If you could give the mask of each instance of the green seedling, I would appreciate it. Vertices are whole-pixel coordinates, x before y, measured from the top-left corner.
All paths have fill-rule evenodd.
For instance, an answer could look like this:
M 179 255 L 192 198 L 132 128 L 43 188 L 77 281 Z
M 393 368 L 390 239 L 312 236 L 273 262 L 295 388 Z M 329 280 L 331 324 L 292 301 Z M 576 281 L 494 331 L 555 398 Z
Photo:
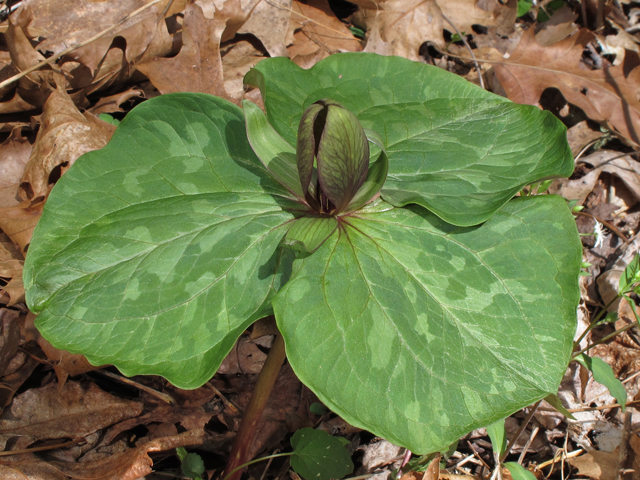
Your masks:
M 570 358 L 576 324 L 581 247 L 574 220 L 564 199 L 550 194 L 513 198 L 525 185 L 573 173 L 573 161 L 564 126 L 547 112 L 493 95 L 441 69 L 403 59 L 366 54 L 337 54 L 304 71 L 286 58 L 266 59 L 249 72 L 244 82 L 261 90 L 267 115 L 249 102 L 241 108 L 217 97 L 192 93 L 164 95 L 142 103 L 125 116 L 106 148 L 82 156 L 55 186 L 36 229 L 25 264 L 27 300 L 42 334 L 57 347 L 85 355 L 93 364 L 114 364 L 126 375 L 157 374 L 181 388 L 197 388 L 211 378 L 240 335 L 256 320 L 273 314 L 286 345 L 286 356 L 296 374 L 326 406 L 349 422 L 418 453 L 439 452 L 469 431 L 493 422 L 556 391 Z

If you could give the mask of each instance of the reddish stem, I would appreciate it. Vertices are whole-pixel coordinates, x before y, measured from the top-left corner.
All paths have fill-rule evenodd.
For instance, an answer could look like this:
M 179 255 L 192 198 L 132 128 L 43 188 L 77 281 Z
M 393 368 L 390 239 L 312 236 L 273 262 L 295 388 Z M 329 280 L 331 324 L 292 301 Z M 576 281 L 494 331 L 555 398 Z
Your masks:
M 248 456 L 249 451 L 257 432 L 257 428 L 286 356 L 283 337 L 278 333 L 275 337 L 273 344 L 258 378 L 234 441 L 228 461 L 223 474 L 223 478 L 235 469 L 251 460 Z M 240 480 L 243 470 L 241 469 L 231 475 L 227 480 Z

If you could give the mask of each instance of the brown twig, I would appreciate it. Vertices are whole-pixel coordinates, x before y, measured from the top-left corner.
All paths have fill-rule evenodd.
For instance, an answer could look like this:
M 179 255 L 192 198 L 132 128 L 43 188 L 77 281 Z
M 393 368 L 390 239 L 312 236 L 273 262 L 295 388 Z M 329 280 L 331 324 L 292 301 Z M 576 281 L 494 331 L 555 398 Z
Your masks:
M 170 405 L 176 405 L 176 401 L 170 395 L 160 392 L 140 383 L 134 381 L 128 378 L 112 373 L 108 371 L 100 370 L 95 370 L 95 372 L 108 377 L 125 384 L 132 386 L 149 394 L 156 397 Z
M 500 457 L 500 463 L 504 462 L 504 460 L 516 443 L 519 437 L 526 427 L 535 413 L 540 404 L 542 400 L 540 400 L 534 404 L 523 422 L 503 453 Z

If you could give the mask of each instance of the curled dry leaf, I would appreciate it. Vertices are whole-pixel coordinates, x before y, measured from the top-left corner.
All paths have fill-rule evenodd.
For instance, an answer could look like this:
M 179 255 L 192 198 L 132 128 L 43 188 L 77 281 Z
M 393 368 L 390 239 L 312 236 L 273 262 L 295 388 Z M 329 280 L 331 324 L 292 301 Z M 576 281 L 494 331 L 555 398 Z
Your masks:
M 149 456 L 149 452 L 158 452 L 191 445 L 198 445 L 203 442 L 204 430 L 191 430 L 180 434 L 156 439 L 135 448 L 99 460 L 84 462 L 61 462 L 57 461 L 47 462 L 32 454 L 22 455 L 15 461 L 0 460 L 5 466 L 0 465 L 0 473 L 3 479 L 12 479 L 40 478 L 50 480 L 80 479 L 85 480 L 135 480 L 151 473 L 153 462 Z
M 31 154 L 32 146 L 28 139 L 22 136 L 22 127 L 15 127 L 9 136 L 0 146 L 0 207 L 9 207 L 17 205 L 20 201 L 17 195 L 19 185 L 27 163 Z
M 144 97 L 144 93 L 141 89 L 130 88 L 125 91 L 109 96 L 100 98 L 94 106 L 88 110 L 97 116 L 102 113 L 106 113 L 125 112 L 120 106 L 132 98 L 140 97 Z
M 317 62 L 333 53 L 348 51 L 362 51 L 362 46 L 349 30 L 335 15 L 332 11 L 327 0 L 308 0 L 303 2 L 294 0 L 292 4 L 292 13 L 289 24 L 289 35 L 292 39 L 292 44 L 287 48 L 288 55 L 295 63 L 303 68 L 309 68 Z
M 440 47 L 444 49 L 444 40 L 442 34 L 445 24 L 439 4 L 434 0 L 386 0 L 382 2 L 372 4 L 371 0 L 353 0 L 362 7 L 354 16 L 354 23 L 363 25 L 369 33 L 364 51 L 386 55 L 394 55 L 401 56 L 414 60 L 419 60 L 419 48 L 425 41 L 431 41 Z
M 115 130 L 115 126 L 101 120 L 91 113 L 87 112 L 81 113 L 64 89 L 58 88 L 52 93 L 44 106 L 44 110 L 41 120 L 41 127 L 39 131 L 28 163 L 25 169 L 20 188 L 20 196 L 25 199 L 32 199 L 40 197 L 45 197 L 49 194 L 51 185 L 62 174 L 83 154 L 103 147 L 107 144 Z M 51 175 L 55 168 L 60 168 L 59 174 Z
M 21 6 L 18 11 L 9 17 L 9 25 L 5 34 L 5 38 L 12 63 L 16 71 L 23 71 L 37 64 L 45 59 L 32 45 L 28 32 L 28 26 L 32 20 L 32 13 L 28 6 Z M 16 92 L 13 98 L 9 101 L 0 103 L 0 113 L 13 113 L 32 109 L 43 105 L 53 88 L 53 73 L 50 69 L 32 72 L 18 80 Z M 2 92 L 5 96 L 13 86 L 9 86 L 7 90 Z
M 140 415 L 143 407 L 142 403 L 121 399 L 101 390 L 93 382 L 86 387 L 77 382 L 70 381 L 60 388 L 55 382 L 40 388 L 32 388 L 15 397 L 10 409 L 4 411 L 0 419 L 0 445 L 4 446 L 9 438 L 18 437 L 13 449 L 22 449 L 39 440 L 82 437 L 128 418 Z
M 581 65 L 581 58 L 585 46 L 595 38 L 588 30 L 580 30 L 577 34 L 549 47 L 542 47 L 536 42 L 533 29 L 529 29 L 522 37 L 517 47 L 508 60 L 504 60 L 499 52 L 488 53 L 485 58 L 493 63 L 498 78 L 510 99 L 519 103 L 537 105 L 545 89 L 553 87 L 561 91 L 567 101 L 581 108 L 589 118 L 601 123 L 614 130 L 634 144 L 640 145 L 640 133 L 637 128 L 640 123 L 640 99 L 637 94 L 640 84 L 640 59 L 636 53 L 628 51 L 622 65 L 606 68 L 602 70 L 590 70 Z
M 620 153 L 616 151 L 605 150 L 601 150 L 582 158 L 579 162 L 591 165 L 595 168 L 584 176 L 578 179 L 572 180 L 566 180 L 553 185 L 549 192 L 560 195 L 570 200 L 577 200 L 577 205 L 582 205 L 589 194 L 593 189 L 598 179 L 603 172 L 609 173 L 620 178 L 637 199 L 640 201 L 640 164 L 631 157 L 627 156 L 620 157 Z
M 24 301 L 25 293 L 22 277 L 24 258 L 18 248 L 4 234 L 0 233 L 0 277 L 3 281 L 0 285 L 0 294 L 4 294 L 4 296 L 8 297 L 7 306 L 11 306 L 19 302 Z M 0 302 L 6 299 L 0 296 Z M 0 372 L 5 371 L 1 367 Z M 4 286 L 1 285 L 6 282 Z

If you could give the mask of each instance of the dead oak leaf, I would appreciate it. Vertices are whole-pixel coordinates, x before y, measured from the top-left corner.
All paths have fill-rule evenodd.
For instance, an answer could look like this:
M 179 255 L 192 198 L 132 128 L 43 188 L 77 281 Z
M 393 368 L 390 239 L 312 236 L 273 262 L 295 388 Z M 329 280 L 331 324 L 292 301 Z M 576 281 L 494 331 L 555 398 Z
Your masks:
M 351 33 L 348 29 L 335 15 L 332 11 L 327 0 L 310 0 L 302 1 L 294 0 L 292 4 L 292 13 L 289 24 L 290 31 L 289 36 L 293 36 L 293 44 L 287 48 L 288 55 L 295 63 L 303 68 L 309 68 L 322 59 L 327 57 L 331 54 L 344 51 L 361 51 L 362 47 L 360 43 Z
M 287 56 L 286 45 L 289 22 L 291 14 L 292 0 L 272 0 L 267 1 L 261 1 L 254 9 L 246 22 L 238 32 L 243 33 L 252 34 L 260 40 L 271 57 L 282 56 Z
M 401 56 L 414 60 L 419 60 L 419 48 L 425 41 L 431 41 L 440 47 L 444 48 L 444 40 L 442 35 L 444 23 L 441 9 L 435 0 L 386 0 L 374 6 L 377 8 L 365 8 L 371 4 L 371 0 L 354 0 L 354 3 L 364 7 L 354 15 L 354 23 L 364 25 L 369 33 L 364 51 L 386 55 L 394 55 Z
M 32 236 L 33 231 L 40 218 L 44 204 L 44 197 L 40 197 L 30 201 L 24 201 L 15 206 L 11 207 L 0 208 L 0 228 L 19 248 L 24 257 Z
M 545 89 L 553 87 L 559 89 L 568 102 L 581 108 L 590 119 L 604 124 L 635 144 L 640 146 L 640 133 L 637 129 L 640 124 L 640 99 L 637 94 L 640 84 L 640 59 L 635 52 L 627 52 L 623 64 L 601 70 L 591 70 L 581 64 L 581 56 L 586 45 L 593 40 L 593 33 L 583 29 L 576 34 L 549 47 L 542 47 L 536 42 L 533 29 L 529 28 L 508 60 L 504 60 L 501 54 L 489 54 L 486 58 L 493 63 L 498 78 L 510 99 L 518 103 L 537 105 Z
M 21 202 L 17 196 L 18 188 L 27 163 L 31 154 L 32 146 L 28 139 L 22 136 L 22 127 L 15 127 L 11 132 L 9 136 L 0 146 L 0 207 L 9 207 L 14 206 Z
M 7 306 L 11 306 L 19 302 L 24 301 L 25 293 L 22 277 L 23 270 L 24 258 L 16 246 L 4 235 L 0 233 L 0 278 L 7 283 L 3 286 L 0 282 L 0 293 L 4 293 L 8 298 Z
M 25 199 L 31 199 L 47 196 L 50 190 L 50 185 L 72 165 L 82 154 L 102 148 L 107 144 L 115 130 L 115 126 L 101 120 L 89 112 L 80 113 L 73 101 L 64 89 L 58 88 L 50 96 L 45 104 L 39 131 L 28 163 L 25 169 L 20 188 L 20 196 Z M 61 169 L 59 174 L 54 174 L 52 179 L 52 172 L 57 168 Z
M 195 4 L 189 4 L 185 9 L 182 35 L 183 45 L 177 56 L 170 58 L 154 58 L 136 65 L 136 69 L 146 75 L 154 86 L 163 94 L 177 92 L 202 92 L 228 98 L 224 85 L 220 52 L 220 40 L 226 27 L 226 20 L 223 15 L 218 15 L 213 19 L 205 18 L 202 8 Z
M 29 478 L 38 478 L 56 480 L 76 479 L 81 480 L 135 480 L 151 473 L 153 462 L 148 453 L 170 450 L 179 447 L 202 444 L 204 437 L 204 430 L 190 430 L 177 435 L 169 436 L 155 439 L 135 448 L 94 461 L 76 462 L 45 461 L 33 454 L 24 454 L 11 460 L 4 456 L 0 461 L 0 474 L 1 478 L 8 480 L 25 480 Z

